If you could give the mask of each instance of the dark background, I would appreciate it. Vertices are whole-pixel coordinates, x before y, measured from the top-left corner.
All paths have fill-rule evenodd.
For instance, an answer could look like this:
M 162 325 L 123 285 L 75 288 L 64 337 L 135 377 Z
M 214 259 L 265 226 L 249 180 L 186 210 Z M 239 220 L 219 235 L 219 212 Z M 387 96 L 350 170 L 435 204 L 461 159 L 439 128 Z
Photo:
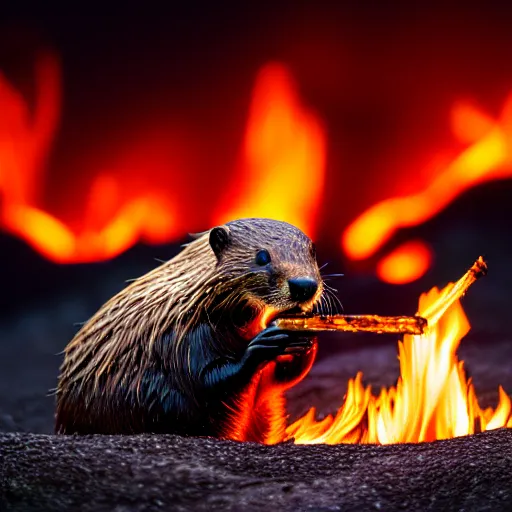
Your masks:
M 346 4 L 328 6 L 316 2 L 308 5 L 295 3 L 252 6 L 180 3 L 162 15 L 119 12 L 111 17 L 32 15 L 25 11 L 5 13 L 0 24 L 0 68 L 30 97 L 30 72 L 34 57 L 42 48 L 51 48 L 60 56 L 63 72 L 64 98 L 62 119 L 50 158 L 44 196 L 47 209 L 60 215 L 76 215 L 84 198 L 74 192 L 87 187 L 91 161 L 107 162 L 153 126 L 179 133 L 178 145 L 199 187 L 184 191 L 207 211 L 224 188 L 236 160 L 242 137 L 255 74 L 260 66 L 273 59 L 287 63 L 299 84 L 303 101 L 323 118 L 328 136 L 327 184 L 322 203 L 317 240 L 320 264 L 328 262 L 327 272 L 347 272 L 336 284 L 347 312 L 413 314 L 421 291 L 459 277 L 481 253 L 489 260 L 489 277 L 476 284 L 464 301 L 473 327 L 461 349 L 482 400 L 492 404 L 499 383 L 512 394 L 509 333 L 512 190 L 511 180 L 490 183 L 469 191 L 432 220 L 416 228 L 401 231 L 385 250 L 415 235 L 431 243 L 436 257 L 432 268 L 418 282 L 400 286 L 384 285 L 372 275 L 376 258 L 357 266 L 343 259 L 338 243 L 344 227 L 383 193 L 407 192 L 407 176 L 415 178 L 437 152 L 454 156 L 461 150 L 449 130 L 449 108 L 458 99 L 471 99 L 496 118 L 512 86 L 512 18 L 510 9 L 491 4 L 433 7 Z M 45 393 L 56 384 L 61 351 L 82 323 L 127 280 L 140 275 L 177 252 L 178 243 L 157 247 L 136 246 L 110 262 L 78 265 L 52 264 L 14 237 L 0 233 L 0 429 L 51 432 L 53 401 Z M 375 386 L 394 384 L 397 374 L 395 339 L 375 336 L 327 336 L 322 339 L 319 362 L 289 404 L 294 415 L 314 405 L 327 412 L 340 404 L 347 379 L 361 369 Z M 211 226 L 191 225 L 190 232 Z

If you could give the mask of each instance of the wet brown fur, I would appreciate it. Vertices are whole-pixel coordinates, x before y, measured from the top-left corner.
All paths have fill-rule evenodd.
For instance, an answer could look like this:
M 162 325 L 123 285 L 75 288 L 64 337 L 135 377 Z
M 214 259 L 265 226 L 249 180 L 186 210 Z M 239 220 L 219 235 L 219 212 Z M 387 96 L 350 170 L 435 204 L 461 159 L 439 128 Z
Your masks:
M 111 299 L 85 324 L 66 348 L 57 389 L 56 431 L 63 433 L 131 433 L 158 430 L 155 415 L 163 415 L 163 403 L 179 392 L 177 403 L 185 404 L 173 416 L 165 430 L 186 434 L 213 435 L 224 438 L 270 442 L 280 440 L 284 434 L 285 412 L 284 390 L 302 379 L 312 365 L 316 351 L 316 344 L 301 358 L 286 356 L 261 366 L 248 385 L 231 397 L 222 398 L 223 408 L 211 416 L 212 427 L 197 419 L 210 402 L 205 402 L 198 381 L 203 358 L 207 362 L 215 357 L 239 358 L 252 337 L 264 328 L 271 316 L 298 306 L 291 300 L 286 283 L 291 277 L 310 276 L 318 281 L 320 287 L 314 298 L 299 307 L 308 311 L 316 301 L 326 302 L 312 243 L 300 230 L 286 223 L 263 219 L 242 219 L 226 224 L 231 239 L 229 247 L 219 255 L 215 254 L 209 242 L 209 232 L 200 235 L 172 259 L 132 283 Z M 248 303 L 256 313 L 247 325 L 239 326 L 231 315 L 238 305 Z M 271 272 L 257 267 L 254 262 L 255 253 L 265 247 L 272 257 Z M 189 342 L 188 334 L 204 324 L 208 334 L 195 345 Z M 288 365 L 294 368 L 293 378 L 280 380 L 275 376 Z M 158 377 L 147 383 L 148 368 Z M 165 347 L 161 339 L 172 339 Z M 188 408 L 200 412 L 188 414 Z M 172 338 L 165 338 L 166 333 L 172 333 Z

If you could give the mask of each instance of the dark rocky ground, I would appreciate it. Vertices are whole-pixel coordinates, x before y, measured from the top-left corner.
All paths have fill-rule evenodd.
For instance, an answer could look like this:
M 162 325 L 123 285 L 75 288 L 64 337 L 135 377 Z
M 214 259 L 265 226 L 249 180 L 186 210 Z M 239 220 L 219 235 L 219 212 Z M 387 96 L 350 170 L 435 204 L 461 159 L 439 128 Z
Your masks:
M 154 267 L 154 258 L 169 259 L 177 247 L 135 248 L 115 261 L 93 265 L 61 267 L 46 262 L 16 240 L 3 236 L 0 272 L 2 287 L 0 314 L 0 510 L 149 510 L 163 508 L 184 509 L 383 510 L 512 510 L 512 432 L 504 430 L 430 444 L 390 446 L 296 446 L 288 444 L 272 447 L 176 437 L 53 437 L 53 400 L 47 391 L 55 386 L 61 351 L 77 330 L 75 323 L 86 319 L 128 280 Z M 419 292 L 458 278 L 481 252 L 489 259 L 489 276 L 476 284 L 463 301 L 473 328 L 458 351 L 474 381 L 481 405 L 495 405 L 499 383 L 512 395 L 512 330 L 510 326 L 512 237 L 506 220 L 511 215 L 510 186 L 503 191 L 495 187 L 468 198 L 421 229 L 438 255 L 434 266 L 419 282 L 399 287 L 384 285 L 373 278 L 349 274 L 337 284 L 347 312 L 368 312 L 384 314 L 413 314 Z M 362 369 L 366 382 L 377 388 L 394 384 L 399 373 L 395 338 L 371 335 L 322 336 L 319 357 L 309 376 L 289 394 L 289 409 L 291 420 L 315 405 L 321 415 L 335 410 L 340 406 L 347 380 Z M 329 273 L 345 270 L 335 258 L 328 267 Z M 330 252 L 319 244 L 320 259 Z
M 161 436 L 113 437 L 109 436 L 69 437 L 22 434 L 6 434 L 0 437 L 1 468 L 0 479 L 0 506 L 12 510 L 81 510 L 88 511 L 111 510 L 313 510 L 317 511 L 404 510 L 465 510 L 509 511 L 512 506 L 511 478 L 512 472 L 512 431 L 500 430 L 469 437 L 427 444 L 392 446 L 298 446 L 291 444 L 272 446 Z

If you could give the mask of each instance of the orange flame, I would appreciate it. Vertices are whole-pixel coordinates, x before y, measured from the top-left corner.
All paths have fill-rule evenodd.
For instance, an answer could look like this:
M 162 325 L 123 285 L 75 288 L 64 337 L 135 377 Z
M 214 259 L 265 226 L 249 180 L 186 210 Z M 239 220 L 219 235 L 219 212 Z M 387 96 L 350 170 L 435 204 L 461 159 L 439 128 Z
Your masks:
M 290 222 L 312 236 L 324 183 L 326 147 L 324 131 L 318 118 L 301 105 L 296 86 L 288 70 L 282 65 L 273 63 L 266 66 L 259 73 L 254 90 L 249 119 L 245 136 L 241 171 L 236 176 L 222 204 L 228 205 L 219 214 L 215 224 L 219 224 L 234 218 L 253 217 L 267 217 Z
M 471 327 L 458 300 L 431 329 L 427 334 L 420 336 L 406 335 L 398 345 L 400 365 L 400 376 L 396 386 L 389 389 L 382 389 L 378 396 L 373 395 L 370 386 L 363 386 L 361 372 L 349 381 L 347 393 L 343 404 L 334 417 L 330 415 L 320 421 L 315 420 L 314 408 L 287 428 L 287 439 L 294 438 L 296 443 L 302 444 L 315 443 L 377 443 L 382 444 L 429 441 L 450 438 L 505 426 L 512 427 L 511 402 L 503 389 L 499 387 L 499 403 L 496 409 L 480 408 L 471 379 L 466 378 L 462 361 L 458 360 L 456 353 L 461 339 Z M 450 284 L 440 291 L 436 288 L 420 296 L 418 314 L 425 315 L 428 307 L 442 295 L 448 293 L 454 284 Z
M 411 195 L 386 199 L 370 207 L 348 226 L 343 234 L 341 244 L 348 257 L 354 260 L 360 260 L 370 257 L 390 239 L 399 228 L 418 225 L 433 217 L 468 189 L 488 181 L 512 176 L 512 93 L 507 99 L 499 120 L 494 120 L 470 105 L 461 103 L 455 105 L 452 112 L 452 129 L 461 142 L 472 144 L 444 169 L 432 178 L 425 188 Z M 407 280 L 412 281 L 418 276 L 416 272 Z M 401 282 L 406 282 L 404 276 Z
M 95 180 L 89 195 L 89 203 L 82 220 L 84 229 L 78 232 L 41 207 L 46 161 L 57 126 L 60 110 L 61 87 L 60 82 L 60 69 L 57 59 L 51 55 L 45 55 L 36 63 L 36 96 L 34 113 L 31 117 L 26 101 L 9 83 L 5 77 L 0 73 L 0 171 L 0 191 L 2 195 L 0 218 L 3 229 L 17 235 L 48 258 L 61 263 L 93 261 L 108 259 L 120 253 L 140 239 L 153 243 L 161 243 L 176 234 L 172 228 L 175 215 L 168 200 L 156 194 L 146 194 L 123 201 L 119 201 L 120 182 L 100 173 Z M 102 212 L 111 209 L 111 216 L 97 229 Z
M 0 223 L 3 229 L 20 237 L 46 257 L 60 263 L 100 261 L 114 257 L 139 241 L 150 243 L 164 243 L 184 235 L 192 220 L 179 221 L 178 211 L 183 210 L 182 196 L 188 185 L 186 173 L 173 171 L 172 164 L 154 141 L 130 148 L 118 164 L 104 171 L 93 173 L 86 204 L 77 226 L 57 217 L 41 206 L 47 157 L 56 128 L 60 109 L 60 70 L 57 60 L 50 55 L 37 62 L 36 83 L 37 89 L 34 115 L 30 116 L 27 103 L 18 91 L 0 73 Z M 191 195 L 187 199 L 189 210 L 203 216 L 195 223 L 207 226 L 242 216 L 266 216 L 285 220 L 298 226 L 312 236 L 315 227 L 316 211 L 322 190 L 325 164 L 325 137 L 319 120 L 302 105 L 290 72 L 281 64 L 271 64 L 263 67 L 257 79 L 241 159 L 241 168 L 233 180 L 228 194 L 218 202 L 217 213 L 211 218 L 200 204 L 194 205 Z M 150 182 L 141 187 L 141 174 L 151 176 Z

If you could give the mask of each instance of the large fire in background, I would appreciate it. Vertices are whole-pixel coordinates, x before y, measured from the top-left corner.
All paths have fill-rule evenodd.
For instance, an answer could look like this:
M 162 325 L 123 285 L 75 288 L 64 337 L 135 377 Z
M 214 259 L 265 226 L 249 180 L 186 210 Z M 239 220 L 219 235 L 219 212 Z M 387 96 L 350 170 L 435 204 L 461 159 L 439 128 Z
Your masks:
M 252 102 L 243 145 L 242 156 L 239 171 L 222 199 L 212 225 L 220 224 L 236 218 L 253 217 L 267 217 L 286 221 L 299 227 L 314 238 L 318 208 L 322 197 L 324 182 L 326 150 L 325 134 L 319 118 L 302 106 L 291 76 L 284 66 L 277 64 L 270 64 L 260 70 L 254 89 Z
M 495 120 L 471 105 L 463 103 L 456 104 L 452 111 L 452 130 L 461 143 L 469 146 L 445 168 L 432 175 L 430 181 L 415 193 L 398 197 L 384 199 L 361 214 L 343 233 L 342 244 L 346 254 L 354 261 L 370 257 L 400 228 L 418 225 L 430 219 L 469 188 L 491 180 L 502 179 L 512 175 L 512 94 L 506 100 L 500 119 Z M 407 282 L 421 276 L 429 265 L 430 255 L 428 248 L 420 240 L 397 248 L 395 253 L 387 256 L 378 266 L 378 274 L 383 280 L 396 283 Z
M 0 189 L 2 200 L 1 221 L 3 229 L 20 237 L 48 258 L 59 263 L 91 262 L 112 258 L 139 241 L 154 244 L 169 242 L 185 235 L 190 224 L 180 217 L 179 200 L 193 184 L 186 181 L 187 169 L 163 169 L 167 163 L 158 161 L 159 153 L 152 154 L 152 147 L 142 146 L 137 152 L 127 147 L 127 155 L 117 167 L 104 172 L 91 168 L 92 186 L 85 192 L 78 187 L 68 193 L 78 196 L 83 193 L 88 197 L 78 230 L 44 209 L 44 200 L 46 162 L 56 130 L 60 107 L 60 71 L 56 57 L 48 55 L 37 61 L 36 72 L 37 93 L 33 113 L 20 93 L 0 73 L 0 109 L 3 114 L 0 120 Z M 243 216 L 266 216 L 291 222 L 312 236 L 316 225 L 316 211 L 321 199 L 325 168 L 325 137 L 320 121 L 301 104 L 294 82 L 288 70 L 280 64 L 269 64 L 260 70 L 254 89 L 250 114 L 240 158 L 239 171 L 226 196 L 219 199 L 219 206 L 211 216 L 201 219 L 205 227 Z M 164 191 L 158 186 L 135 186 L 130 180 L 134 170 L 140 174 L 155 172 L 155 178 L 164 171 L 170 188 Z M 200 213 L 203 209 L 201 204 L 193 205 Z M 189 195 L 186 200 L 193 203 L 193 196 Z
M 61 263 L 88 262 L 112 258 L 139 241 L 155 245 L 184 237 L 190 224 L 181 218 L 183 197 L 194 184 L 187 181 L 187 169 L 178 167 L 160 156 L 157 145 L 148 143 L 127 150 L 111 169 L 89 169 L 90 185 L 85 191 L 81 186 L 67 192 L 73 197 L 86 198 L 79 223 L 67 222 L 45 208 L 47 162 L 57 130 L 61 106 L 60 66 L 56 58 L 49 53 L 38 60 L 35 67 L 36 91 L 33 109 L 28 102 L 0 73 L 0 162 L 1 228 L 20 237 L 49 259 Z M 237 217 L 265 216 L 288 221 L 314 236 L 325 183 L 327 144 L 325 130 L 317 115 L 302 104 L 290 71 L 282 64 L 270 63 L 259 71 L 253 91 L 248 121 L 235 175 L 217 201 L 212 213 L 204 212 L 201 204 L 191 205 L 205 228 Z M 347 258 L 356 261 L 370 258 L 401 228 L 419 225 L 434 216 L 467 189 L 487 181 L 512 176 L 511 154 L 512 96 L 506 100 L 500 119 L 493 119 L 470 104 L 457 103 L 451 112 L 453 134 L 466 148 L 448 165 L 431 173 L 429 181 L 418 186 L 415 192 L 396 197 L 385 197 L 355 218 L 347 228 L 340 226 L 342 250 Z M 401 244 L 377 263 L 376 272 L 382 280 L 397 284 L 413 281 L 425 273 L 432 260 L 432 251 L 424 241 L 417 239 Z M 154 175 L 154 185 L 138 181 L 136 175 Z M 404 178 L 410 191 L 416 181 L 408 176 Z M 193 202 L 193 195 L 187 195 L 187 203 Z

